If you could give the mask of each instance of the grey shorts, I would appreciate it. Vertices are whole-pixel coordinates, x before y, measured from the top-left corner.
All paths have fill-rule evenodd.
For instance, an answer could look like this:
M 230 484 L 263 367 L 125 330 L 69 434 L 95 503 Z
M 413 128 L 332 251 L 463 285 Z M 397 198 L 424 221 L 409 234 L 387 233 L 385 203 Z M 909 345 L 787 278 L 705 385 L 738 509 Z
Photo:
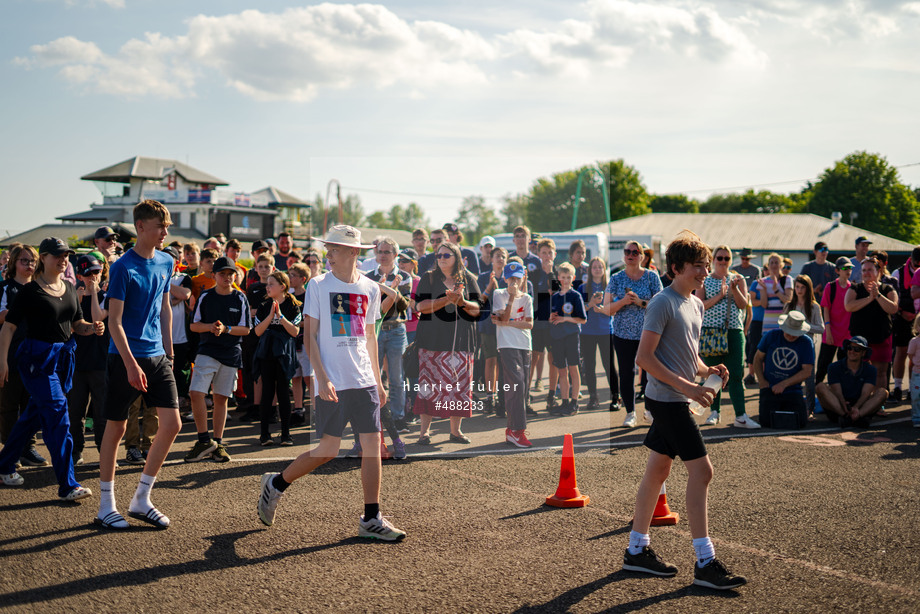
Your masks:
M 315 395 L 313 402 L 317 437 L 322 437 L 326 435 L 341 438 L 345 425 L 351 421 L 353 431 L 357 433 L 371 433 L 380 432 L 380 405 L 376 386 L 362 389 L 349 389 L 336 391 L 338 402 L 326 401 Z
M 214 358 L 200 354 L 195 359 L 189 390 L 207 394 L 210 387 L 214 394 L 226 397 L 232 396 L 236 387 L 238 368 L 222 364 Z

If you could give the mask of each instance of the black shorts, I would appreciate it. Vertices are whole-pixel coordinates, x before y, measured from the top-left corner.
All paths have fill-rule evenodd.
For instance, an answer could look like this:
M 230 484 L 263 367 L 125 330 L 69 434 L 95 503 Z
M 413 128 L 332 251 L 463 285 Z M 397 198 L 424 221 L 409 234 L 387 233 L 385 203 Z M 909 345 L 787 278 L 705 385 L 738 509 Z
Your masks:
M 690 411 L 688 402 L 662 402 L 646 397 L 645 408 L 651 413 L 654 420 L 645 438 L 644 445 L 650 449 L 673 459 L 678 456 L 685 462 L 705 457 L 707 453 L 699 427 Z
M 326 401 L 317 396 L 314 397 L 314 411 L 317 436 L 321 438 L 325 435 L 341 438 L 346 424 L 351 421 L 353 431 L 357 433 L 373 433 L 381 431 L 380 420 L 380 408 L 379 399 L 376 386 L 362 389 L 349 389 L 336 391 L 338 402 Z
M 551 348 L 552 357 L 554 366 L 559 369 L 580 365 L 580 338 L 578 334 L 572 334 L 561 338 L 556 339 L 552 339 Z
M 551 351 L 551 344 L 552 340 L 550 334 L 550 330 L 548 327 L 536 326 L 531 330 L 532 346 L 532 351 L 536 353 L 542 353 L 549 350 Z
M 895 347 L 907 347 L 914 336 L 913 331 L 913 322 L 907 322 L 897 314 L 892 316 L 893 324 L 892 328 L 893 338 L 893 343 Z
M 108 381 L 105 402 L 105 415 L 108 420 L 119 421 L 127 420 L 130 407 L 141 394 L 147 407 L 155 408 L 179 408 L 177 387 L 171 362 L 165 355 L 135 358 L 147 378 L 147 391 L 143 393 L 129 385 L 127 372 L 122 359 L 118 354 L 109 354 L 107 368 Z

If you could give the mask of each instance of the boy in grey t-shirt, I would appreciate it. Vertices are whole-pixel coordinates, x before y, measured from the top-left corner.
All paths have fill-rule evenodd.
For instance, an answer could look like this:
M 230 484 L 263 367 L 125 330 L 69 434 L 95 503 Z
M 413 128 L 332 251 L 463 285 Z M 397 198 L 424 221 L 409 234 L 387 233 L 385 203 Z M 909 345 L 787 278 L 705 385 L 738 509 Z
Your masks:
M 687 508 L 697 561 L 694 572 L 694 584 L 720 590 L 736 588 L 746 583 L 746 578 L 732 574 L 715 557 L 714 548 L 708 534 L 707 508 L 708 486 L 714 472 L 698 427 L 689 407 L 690 399 L 707 408 L 712 403 L 716 390 L 695 385 L 694 378 L 718 374 L 726 384 L 730 373 L 724 365 L 706 366 L 698 356 L 699 335 L 702 323 L 703 304 L 692 292 L 703 288 L 711 260 L 711 251 L 696 235 L 686 232 L 669 244 L 666 254 L 667 266 L 673 277 L 672 285 L 651 299 L 648 305 L 636 360 L 636 364 L 648 373 L 649 381 L 646 391 L 646 407 L 654 419 L 644 442 L 650 453 L 645 473 L 637 494 L 629 545 L 624 555 L 623 569 L 667 577 L 676 575 L 678 568 L 663 561 L 650 547 L 649 527 L 657 500 L 675 457 L 680 456 L 688 471 Z

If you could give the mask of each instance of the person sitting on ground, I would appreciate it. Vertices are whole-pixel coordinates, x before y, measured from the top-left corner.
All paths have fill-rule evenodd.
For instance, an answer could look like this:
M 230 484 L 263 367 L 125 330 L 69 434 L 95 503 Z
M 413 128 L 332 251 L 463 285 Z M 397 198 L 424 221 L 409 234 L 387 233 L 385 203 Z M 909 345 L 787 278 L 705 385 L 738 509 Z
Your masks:
M 795 423 L 800 428 L 807 423 L 807 413 L 801 384 L 813 373 L 815 360 L 814 345 L 808 334 L 810 328 L 803 314 L 797 310 L 779 316 L 778 322 L 779 328 L 764 334 L 755 356 L 754 365 L 755 372 L 760 388 L 760 422 L 762 426 L 774 428 L 776 412 L 792 412 L 795 417 Z
M 860 336 L 855 336 L 842 342 L 846 358 L 833 363 L 828 368 L 827 377 L 828 381 L 817 386 L 816 392 L 829 420 L 840 424 L 843 428 L 854 426 L 865 428 L 869 426 L 869 421 L 882 407 L 887 397 L 887 390 L 883 387 L 876 386 L 876 368 L 869 362 L 872 352 L 866 339 Z

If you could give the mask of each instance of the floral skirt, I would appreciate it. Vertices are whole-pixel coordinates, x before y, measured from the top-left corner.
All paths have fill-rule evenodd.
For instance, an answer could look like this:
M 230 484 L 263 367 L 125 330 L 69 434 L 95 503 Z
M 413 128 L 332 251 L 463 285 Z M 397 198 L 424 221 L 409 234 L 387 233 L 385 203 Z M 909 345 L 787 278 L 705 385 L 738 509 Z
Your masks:
M 418 389 L 413 408 L 413 413 L 420 415 L 424 414 L 436 417 L 472 417 L 472 388 L 473 356 L 472 352 L 432 351 L 419 349 L 419 368 Z

